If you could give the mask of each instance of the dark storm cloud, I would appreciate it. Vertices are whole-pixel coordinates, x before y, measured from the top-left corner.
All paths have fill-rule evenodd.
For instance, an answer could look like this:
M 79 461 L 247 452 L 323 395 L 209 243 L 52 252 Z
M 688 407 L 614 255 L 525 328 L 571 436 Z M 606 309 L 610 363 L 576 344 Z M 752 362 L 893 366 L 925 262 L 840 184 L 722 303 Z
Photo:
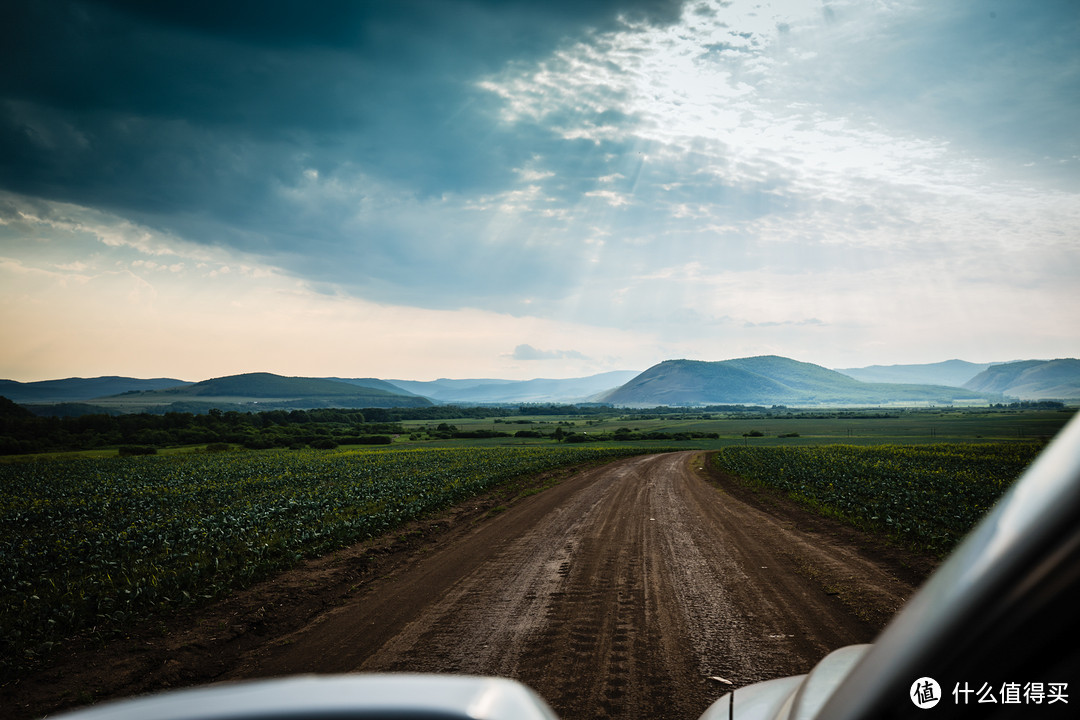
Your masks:
M 258 233 L 264 229 L 258 218 L 273 216 L 274 189 L 291 184 L 304 168 L 325 174 L 347 165 L 381 179 L 403 183 L 420 195 L 504 188 L 517 164 L 553 140 L 542 132 L 534 138 L 507 135 L 495 120 L 494 99 L 475 88 L 476 79 L 511 59 L 535 57 L 592 28 L 610 27 L 620 13 L 665 23 L 677 15 L 677 3 L 633 2 L 422 2 L 364 3 L 340 1 L 316 3 L 248 2 L 68 2 L 36 1 L 5 3 L 0 22 L 0 187 L 25 194 L 104 207 L 174 231 L 194 216 Z
M 0 96 L 4 99 L 0 183 L 23 192 L 80 193 L 80 185 L 99 185 L 89 168 L 105 165 L 144 187 L 162 181 L 173 169 L 209 180 L 225 174 L 248 183 L 247 163 L 228 161 L 236 141 L 282 143 L 286 148 L 266 148 L 287 175 L 289 153 L 307 153 L 330 163 L 343 156 L 421 181 L 430 192 L 491 182 L 508 170 L 498 159 L 508 150 L 489 126 L 475 127 L 483 101 L 470 83 L 509 59 L 546 52 L 562 40 L 590 27 L 610 25 L 619 11 L 636 10 L 661 19 L 672 15 L 667 5 L 612 3 L 401 3 L 35 2 L 7 3 L 0 25 Z M 138 193 L 132 198 L 118 197 L 116 204 L 140 206 Z M 488 139 L 486 147 L 462 141 L 466 136 Z M 196 154 L 186 166 L 170 155 Z

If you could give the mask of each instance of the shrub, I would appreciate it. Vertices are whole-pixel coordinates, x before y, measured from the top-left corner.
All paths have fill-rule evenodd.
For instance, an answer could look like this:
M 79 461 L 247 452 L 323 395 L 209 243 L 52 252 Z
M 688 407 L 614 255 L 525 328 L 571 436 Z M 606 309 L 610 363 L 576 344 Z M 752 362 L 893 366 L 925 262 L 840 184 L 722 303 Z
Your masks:
M 380 444 L 391 444 L 393 439 L 389 436 L 383 435 L 368 435 L 364 436 L 347 436 L 340 438 L 341 444 L 379 445 Z

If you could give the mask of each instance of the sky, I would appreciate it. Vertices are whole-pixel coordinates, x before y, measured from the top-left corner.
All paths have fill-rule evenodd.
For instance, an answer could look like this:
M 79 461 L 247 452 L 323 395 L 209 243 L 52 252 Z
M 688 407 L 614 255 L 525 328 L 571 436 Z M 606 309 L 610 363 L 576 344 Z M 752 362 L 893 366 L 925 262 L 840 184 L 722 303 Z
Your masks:
M 579 377 L 612 370 L 643 370 L 666 359 L 720 360 L 771 353 L 834 368 L 965 359 L 974 362 L 1080 356 L 1080 5 L 1071 0 L 865 0 L 513 1 L 289 2 L 8 0 L 0 15 L 0 377 L 23 381 L 109 375 L 196 380 L 245 372 L 402 379 Z

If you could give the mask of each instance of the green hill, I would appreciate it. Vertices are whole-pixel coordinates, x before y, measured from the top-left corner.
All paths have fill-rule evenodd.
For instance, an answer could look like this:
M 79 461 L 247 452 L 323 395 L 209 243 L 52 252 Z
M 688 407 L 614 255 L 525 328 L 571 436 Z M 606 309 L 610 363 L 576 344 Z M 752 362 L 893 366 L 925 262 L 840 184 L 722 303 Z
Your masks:
M 191 385 L 152 392 L 140 393 L 142 395 L 180 395 L 198 397 L 227 397 L 282 398 L 314 396 L 327 397 L 347 396 L 356 394 L 358 386 L 339 381 L 315 378 L 299 377 L 288 377 L 262 372 L 256 372 L 210 379 L 195 383 Z M 391 394 L 384 390 L 378 390 L 374 392 Z
M 609 391 L 636 376 L 637 371 L 611 371 L 586 377 L 561 379 L 539 378 L 521 381 L 486 379 L 444 379 L 433 381 L 413 381 L 391 380 L 392 385 L 409 390 L 442 403 L 466 404 L 475 403 L 569 403 L 593 401 L 598 393 Z
M 303 377 L 287 377 L 269 373 L 260 372 L 214 378 L 189 385 L 152 391 L 130 392 L 93 400 L 94 404 L 104 407 L 120 407 L 129 412 L 141 408 L 167 406 L 180 410 L 198 409 L 210 405 L 231 409 L 258 409 L 336 407 L 362 408 L 367 407 L 412 407 L 432 405 L 429 400 L 395 388 L 387 389 L 337 380 Z
M 133 391 L 144 391 L 170 388 L 187 384 L 181 380 L 169 378 L 158 378 L 144 379 L 115 376 L 104 376 L 92 378 L 82 378 L 76 377 L 63 379 L 29 382 L 21 382 L 10 380 L 0 380 L 0 395 L 19 403 L 76 402 Z
M 1046 361 L 1038 360 L 1023 361 L 991 366 L 965 384 L 965 388 L 986 392 L 996 392 L 1023 400 L 1055 399 L 1059 400 L 1080 398 L 1080 359 L 1065 358 Z
M 998 394 L 944 386 L 901 384 L 866 383 L 827 368 L 778 356 L 759 356 L 715 362 L 680 360 L 665 361 L 645 371 L 626 384 L 602 397 L 602 401 L 618 405 L 644 406 L 657 405 L 753 404 L 758 405 L 788 404 L 793 405 L 871 405 L 901 403 L 917 403 L 990 402 L 1004 399 Z

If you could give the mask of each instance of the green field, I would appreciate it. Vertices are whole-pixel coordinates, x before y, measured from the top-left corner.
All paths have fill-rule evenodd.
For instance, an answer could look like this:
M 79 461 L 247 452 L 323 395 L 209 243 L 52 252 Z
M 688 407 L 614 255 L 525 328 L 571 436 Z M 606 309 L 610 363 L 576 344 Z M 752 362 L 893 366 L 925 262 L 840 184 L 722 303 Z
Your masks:
M 263 449 L 275 447 L 296 449 L 383 444 L 398 447 L 463 447 L 548 446 L 578 442 L 610 442 L 656 448 L 674 443 L 689 449 L 717 449 L 734 444 L 783 445 L 979 442 L 1049 440 L 1071 418 L 1076 409 L 1035 407 L 794 410 L 783 408 L 739 409 L 721 412 L 668 408 L 645 411 L 625 411 L 604 407 L 518 407 L 506 408 L 466 408 L 444 407 L 392 409 L 231 412 L 152 414 L 50 418 L 0 413 L 0 462 L 60 454 L 143 449 L 164 453 L 216 445 Z
M 885 443 L 914 444 L 961 442 L 1049 441 L 1068 421 L 1076 410 L 1020 410 L 979 408 L 975 409 L 842 410 L 818 412 L 731 413 L 680 413 L 664 414 L 612 413 L 593 416 L 555 415 L 523 415 L 505 418 L 462 418 L 433 421 L 402 421 L 403 432 L 394 442 L 427 445 L 448 445 L 459 441 L 424 438 L 410 440 L 409 436 L 444 423 L 465 431 L 482 430 L 513 434 L 523 429 L 551 434 L 560 424 L 565 431 L 594 436 L 599 440 L 610 441 L 618 429 L 625 428 L 638 435 L 646 433 L 717 433 L 717 439 L 690 438 L 686 439 L 631 440 L 642 446 L 671 444 L 673 440 L 686 448 L 715 449 L 736 444 L 773 446 L 837 444 L 874 445 Z M 491 438 L 470 442 L 496 445 L 550 443 L 549 439 L 519 438 Z
M 749 482 L 778 489 L 820 513 L 837 517 L 854 525 L 889 536 L 920 551 L 945 556 L 992 507 L 1044 447 L 1039 443 L 1012 442 L 1008 443 L 957 443 L 911 446 L 887 445 L 878 446 L 756 447 L 732 446 L 717 452 L 713 459 L 716 466 Z
M 337 449 L 245 450 L 237 444 L 218 443 L 210 453 L 200 444 L 158 447 L 154 456 L 117 457 L 117 447 L 6 457 L 0 465 L 0 555 L 0 669 L 9 670 L 48 653 L 66 637 L 90 627 L 117 628 L 130 619 L 215 597 L 310 555 L 380 534 L 424 513 L 444 507 L 513 478 L 557 467 L 655 450 L 692 449 L 717 450 L 720 466 L 751 481 L 776 485 L 816 509 L 935 553 L 946 552 L 1072 415 L 1072 410 L 957 410 L 801 412 L 520 414 L 380 424 L 388 444 L 375 447 L 341 444 Z M 292 426 L 312 438 L 339 438 L 334 422 Z M 339 432 L 362 433 L 375 428 L 353 425 Z M 450 430 L 498 436 L 453 437 Z M 515 438 L 521 429 L 541 436 Z M 652 432 L 666 437 L 643 440 Z
M 563 466 L 607 460 L 640 452 L 634 447 L 580 447 L 337 451 L 245 451 L 95 459 L 41 460 L 0 465 L 0 568 L 0 669 L 6 673 L 49 652 L 67 636 L 88 628 L 118 628 L 132 619 L 215 597 L 309 556 L 384 533 L 413 518 L 460 501 L 513 478 Z

